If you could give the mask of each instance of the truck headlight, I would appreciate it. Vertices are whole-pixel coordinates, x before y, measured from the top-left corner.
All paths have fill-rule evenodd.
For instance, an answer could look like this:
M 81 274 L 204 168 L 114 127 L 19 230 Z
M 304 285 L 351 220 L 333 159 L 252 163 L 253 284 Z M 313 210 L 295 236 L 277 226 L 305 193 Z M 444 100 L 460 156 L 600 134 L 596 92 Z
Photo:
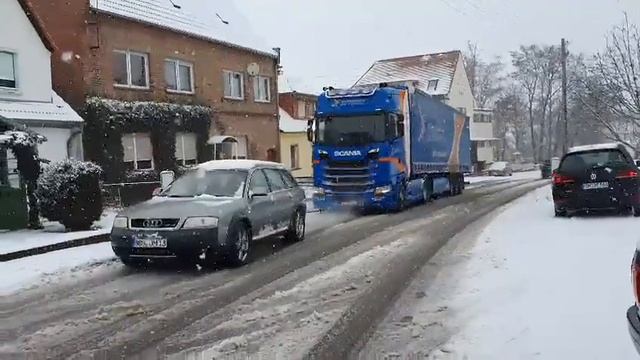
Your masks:
M 187 218 L 183 226 L 183 229 L 188 229 L 207 228 L 218 227 L 218 218 L 214 217 L 191 217 Z
M 128 228 L 128 218 L 123 216 L 119 216 L 115 217 L 112 228 L 119 229 L 124 229 Z
M 387 186 L 376 187 L 374 191 L 374 195 L 377 196 L 381 196 L 386 194 L 392 191 L 391 185 L 385 185 Z

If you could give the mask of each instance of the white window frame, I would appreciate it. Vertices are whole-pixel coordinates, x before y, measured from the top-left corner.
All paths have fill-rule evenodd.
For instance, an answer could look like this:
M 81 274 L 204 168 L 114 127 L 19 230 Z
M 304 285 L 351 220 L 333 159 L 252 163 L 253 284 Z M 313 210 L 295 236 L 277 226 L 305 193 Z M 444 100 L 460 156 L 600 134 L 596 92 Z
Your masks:
M 306 117 L 307 115 L 306 110 L 307 106 L 307 102 L 306 101 L 302 99 L 298 99 L 297 102 L 297 106 L 296 104 L 297 109 L 296 114 L 296 118 L 301 119 L 307 118 Z M 301 105 L 302 103 L 302 107 Z
M 115 53 L 125 54 L 126 63 L 127 79 L 127 84 L 118 84 L 114 82 L 114 87 L 119 88 L 135 89 L 146 90 L 150 89 L 149 58 L 147 53 L 140 52 L 128 50 L 113 50 L 114 54 Z M 145 76 L 146 86 L 132 85 L 131 62 L 131 54 L 144 57 L 145 63 Z
M 254 77 L 254 101 L 260 103 L 271 103 L 271 78 L 267 76 L 261 76 L 259 75 Z M 266 95 L 266 99 L 259 99 L 258 97 L 259 89 L 261 85 L 265 79 L 267 80 Z
M 19 56 L 16 50 L 7 48 L 0 47 L 0 52 L 10 53 L 13 57 L 13 67 L 14 75 L 15 87 L 8 87 L 0 86 L 0 91 L 4 92 L 15 93 L 19 92 L 20 88 L 19 73 L 19 66 L 18 62 Z
M 177 137 L 179 136 L 181 144 L 182 156 L 181 160 L 176 157 L 176 161 L 178 161 L 180 166 L 181 165 L 185 167 L 190 166 L 194 166 L 198 164 L 197 143 L 197 136 L 195 133 L 181 132 L 177 132 L 176 135 L 176 141 L 178 140 Z M 195 138 L 196 144 L 195 142 L 196 150 L 195 158 L 193 159 L 185 159 L 185 151 L 184 153 L 185 146 L 185 142 L 184 138 L 185 138 L 184 134 L 193 134 Z M 195 164 L 189 164 L 191 165 L 186 164 L 186 160 L 195 160 Z
M 194 73 L 194 67 L 192 63 L 177 59 L 167 58 L 165 61 L 165 66 L 167 62 L 174 63 L 175 67 L 176 85 L 177 90 L 167 88 L 166 83 L 166 75 L 165 78 L 165 87 L 166 91 L 170 93 L 191 94 L 195 94 Z M 188 91 L 184 90 L 180 90 L 180 84 L 179 67 L 181 66 L 187 66 L 190 71 L 190 76 L 191 90 Z
M 153 156 L 153 144 L 151 141 L 151 134 L 149 133 L 124 133 L 120 136 L 131 135 L 133 138 L 133 155 L 134 159 L 133 162 L 134 166 L 134 170 L 154 170 L 155 168 L 155 164 Z M 138 161 L 150 161 L 148 160 L 144 159 L 140 160 L 138 159 L 137 150 L 137 146 L 136 135 L 138 134 L 147 134 L 149 137 L 151 144 L 151 156 L 150 163 L 151 161 L 151 167 L 147 169 L 139 169 L 138 166 Z M 123 161 L 124 164 L 128 161 Z
M 223 70 L 223 79 L 224 81 L 223 86 L 224 98 L 234 100 L 244 100 L 245 98 L 245 94 L 244 96 L 245 91 L 244 82 L 244 74 L 241 72 L 227 70 Z M 226 93 L 225 89 L 227 85 L 227 80 L 229 76 L 233 76 L 234 75 L 240 75 L 240 97 L 236 97 L 231 95 L 226 95 Z

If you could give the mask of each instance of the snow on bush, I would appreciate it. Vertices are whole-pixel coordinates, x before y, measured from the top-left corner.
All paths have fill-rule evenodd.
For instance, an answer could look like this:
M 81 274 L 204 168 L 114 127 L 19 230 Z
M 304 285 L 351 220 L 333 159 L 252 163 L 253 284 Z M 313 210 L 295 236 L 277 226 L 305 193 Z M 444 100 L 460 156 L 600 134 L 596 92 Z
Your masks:
M 92 163 L 73 160 L 65 160 L 48 165 L 45 169 L 38 182 L 37 195 L 40 201 L 42 216 L 52 221 L 59 221 L 68 229 L 75 231 L 89 229 L 92 223 L 100 218 L 103 208 L 100 184 L 100 178 L 102 174 L 102 168 Z
M 0 145 L 11 147 L 20 147 L 18 146 L 28 147 L 35 146 L 44 142 L 46 139 L 44 136 L 34 133 L 24 131 L 14 130 L 11 130 L 0 133 Z

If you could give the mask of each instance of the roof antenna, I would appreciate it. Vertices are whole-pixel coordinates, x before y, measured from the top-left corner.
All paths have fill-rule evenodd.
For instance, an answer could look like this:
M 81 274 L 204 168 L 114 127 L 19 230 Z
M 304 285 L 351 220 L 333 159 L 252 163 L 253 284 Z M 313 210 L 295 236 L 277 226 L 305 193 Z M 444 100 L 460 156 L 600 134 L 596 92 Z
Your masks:
M 169 1 L 173 6 L 173 7 L 177 9 L 181 9 L 181 6 L 177 4 L 172 0 L 169 0 Z
M 229 23 L 229 22 L 225 20 L 217 13 L 216 12 L 216 16 L 220 19 L 220 21 L 226 25 L 230 24 Z

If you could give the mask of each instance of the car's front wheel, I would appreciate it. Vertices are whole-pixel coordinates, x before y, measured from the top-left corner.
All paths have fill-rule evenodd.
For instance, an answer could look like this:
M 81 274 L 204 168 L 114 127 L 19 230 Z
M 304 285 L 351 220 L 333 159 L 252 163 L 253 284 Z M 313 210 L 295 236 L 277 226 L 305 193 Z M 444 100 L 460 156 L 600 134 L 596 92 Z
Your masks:
M 248 263 L 250 254 L 252 238 L 250 228 L 244 223 L 240 222 L 231 226 L 228 232 L 227 239 L 227 245 L 228 249 L 225 255 L 225 263 L 230 266 L 235 267 L 243 266 Z
M 306 225 L 306 219 L 304 211 L 302 209 L 298 209 L 292 216 L 287 232 L 285 235 L 285 240 L 292 242 L 299 242 L 303 240 L 305 235 Z

